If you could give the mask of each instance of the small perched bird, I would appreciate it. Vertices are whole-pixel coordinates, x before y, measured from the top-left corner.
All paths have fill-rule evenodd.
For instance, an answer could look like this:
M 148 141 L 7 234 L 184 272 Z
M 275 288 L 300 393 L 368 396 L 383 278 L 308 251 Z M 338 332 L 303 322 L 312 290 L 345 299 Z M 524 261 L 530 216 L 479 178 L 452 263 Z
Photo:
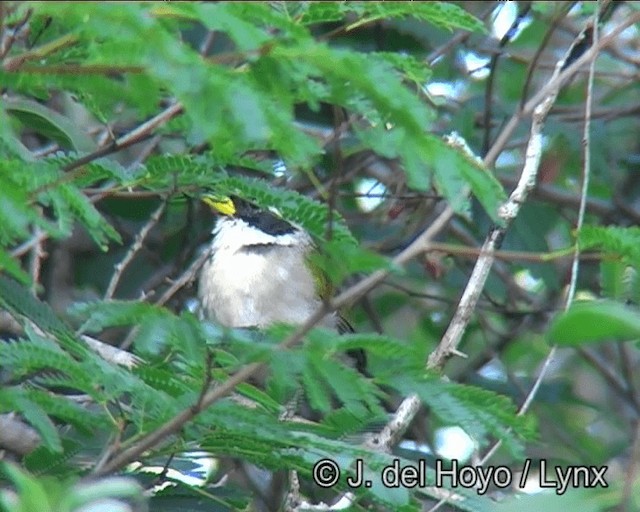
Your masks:
M 199 279 L 199 296 L 204 317 L 229 328 L 263 328 L 278 322 L 301 325 L 322 305 L 322 298 L 332 291 L 321 269 L 312 264 L 309 257 L 315 249 L 311 236 L 303 229 L 285 220 L 275 211 L 266 210 L 238 197 L 228 197 L 204 196 L 203 201 L 219 214 L 214 230 L 210 256 L 203 265 Z M 329 313 L 317 325 L 333 329 L 341 333 L 353 332 L 352 325 L 337 313 Z M 362 374 L 367 375 L 365 351 L 359 349 L 346 351 L 352 363 Z
M 225 326 L 234 328 L 265 327 L 278 322 L 301 324 L 321 306 L 322 288 L 327 288 L 321 272 L 314 272 L 314 267 L 310 264 L 309 257 L 314 248 L 310 235 L 303 229 L 285 220 L 274 211 L 261 209 L 252 203 L 236 197 L 228 198 L 205 196 L 202 200 L 220 215 L 213 231 L 214 236 L 210 256 L 203 266 L 199 281 L 199 296 L 205 317 Z M 339 329 L 343 322 L 335 313 L 326 316 L 319 325 Z

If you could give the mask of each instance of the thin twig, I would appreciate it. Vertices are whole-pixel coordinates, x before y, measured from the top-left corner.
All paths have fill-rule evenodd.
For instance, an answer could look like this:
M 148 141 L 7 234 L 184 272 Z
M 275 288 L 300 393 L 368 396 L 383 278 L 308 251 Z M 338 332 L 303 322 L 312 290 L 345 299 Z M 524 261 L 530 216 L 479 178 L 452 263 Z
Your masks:
M 565 83 L 570 78 L 586 63 L 593 59 L 596 54 L 613 43 L 618 35 L 629 27 L 640 21 L 640 12 L 634 12 L 618 25 L 608 34 L 600 39 L 586 52 L 572 64 L 557 76 L 552 77 L 525 105 L 522 109 L 516 112 L 507 123 L 500 134 L 495 140 L 493 146 L 484 159 L 484 162 L 487 167 L 492 167 L 500 153 L 517 126 L 521 119 L 533 112 L 534 108 L 547 96 L 549 91 Z
M 66 182 L 73 181 L 82 170 L 81 167 L 102 157 L 119 151 L 144 140 L 149 137 L 154 130 L 166 123 L 174 117 L 182 113 L 183 107 L 180 102 L 176 102 L 169 105 L 166 109 L 108 145 L 100 148 L 69 163 L 62 167 L 64 174 L 61 178 L 34 190 L 30 195 L 36 198 L 39 194 Z
M 483 117 L 483 126 L 484 130 L 482 152 L 483 156 L 487 152 L 490 146 L 491 138 L 491 133 L 493 98 L 493 87 L 499 60 L 503 53 L 503 49 L 511 40 L 514 36 L 515 32 L 531 8 L 530 3 L 527 3 L 517 15 L 508 30 L 503 35 L 498 44 L 498 50 L 492 56 L 489 65 L 489 74 L 487 80 L 485 91 L 485 105 Z M 505 3 L 501 8 L 505 8 Z
M 501 259 L 507 261 L 512 261 L 549 262 L 570 257 L 574 257 L 573 252 L 576 248 L 570 247 L 566 249 L 549 252 L 508 251 L 504 250 L 496 250 L 491 253 L 485 252 L 480 248 L 471 247 L 445 243 L 436 243 L 430 243 L 429 251 L 436 251 L 466 257 L 471 257 L 486 256 L 491 254 L 497 259 Z M 589 253 L 580 255 L 580 259 L 599 261 L 606 258 L 606 254 L 596 253 Z
M 581 357 L 585 359 L 607 382 L 610 388 L 634 409 L 635 413 L 640 417 L 640 402 L 629 385 L 619 374 L 619 370 L 613 368 L 598 355 L 580 346 L 577 350 Z
M 39 47 L 31 49 L 13 57 L 5 59 L 2 66 L 5 71 L 10 72 L 17 72 L 23 64 L 31 60 L 41 60 L 52 54 L 71 46 L 75 45 L 78 41 L 78 36 L 74 34 L 68 34 L 58 38 Z
M 163 200 L 147 222 L 136 236 L 134 242 L 122 261 L 115 266 L 114 271 L 103 298 L 103 300 L 107 300 L 111 299 L 125 270 L 137 253 L 142 247 L 144 241 L 151 230 L 157 224 L 165 209 L 167 204 L 167 199 Z
M 208 54 L 213 44 L 215 37 L 215 31 L 209 30 L 206 34 L 201 43 L 199 48 L 199 52 L 202 56 L 206 57 Z
M 640 212 L 621 202 L 612 205 L 611 201 L 607 201 L 595 198 L 587 198 L 587 210 L 599 216 L 610 218 L 617 214 L 626 216 L 636 224 L 640 224 Z M 580 203 L 580 195 L 563 190 L 556 186 L 538 183 L 532 193 L 538 199 L 554 203 L 564 207 L 578 207 Z M 503 185 L 514 186 L 517 182 L 516 178 L 509 176 L 499 176 L 499 179 Z
M 175 293 L 183 287 L 195 280 L 198 272 L 210 254 L 210 250 L 204 250 L 185 271 L 181 274 L 179 278 L 173 281 L 171 285 L 156 302 L 157 305 L 163 305 L 171 299 Z M 120 345 L 120 349 L 128 349 L 132 343 L 138 328 L 134 328 Z
M 162 136 L 158 134 L 152 137 L 140 150 L 133 161 L 129 164 L 129 168 L 136 168 L 142 164 L 151 154 L 162 140 Z
M 174 117 L 182 113 L 183 108 L 181 103 L 177 102 L 171 105 L 157 115 L 143 123 L 133 130 L 112 143 L 65 165 L 62 169 L 66 174 L 60 179 L 36 190 L 31 195 L 35 197 L 42 192 L 56 186 L 61 183 L 73 180 L 77 176 L 72 171 L 109 154 L 115 153 L 147 138 L 153 130 L 164 124 Z M 40 243 L 50 236 L 46 233 L 40 233 L 11 251 L 12 257 L 18 257 L 24 254 L 36 244 Z M 92 198 L 92 202 L 96 202 L 103 197 L 98 195 Z M 160 195 L 155 193 L 153 195 Z
M 536 94 L 533 99 L 538 99 L 539 103 L 534 107 L 529 141 L 526 150 L 524 167 L 518 184 L 505 204 L 500 209 L 499 214 L 505 226 L 493 228 L 486 238 L 482 248 L 484 255 L 479 257 L 465 289 L 454 317 L 437 348 L 430 356 L 428 363 L 428 368 L 439 368 L 459 343 L 473 312 L 494 260 L 493 252 L 499 248 L 507 228 L 519 212 L 522 205 L 535 185 L 542 151 L 542 130 L 546 118 L 559 92 L 561 86 L 568 77 L 564 72 L 577 70 L 577 66 L 587 57 L 594 59 L 599 49 L 598 41 L 594 40 L 593 47 L 562 73 L 561 70 L 568 55 L 558 62 L 554 74 L 549 82 L 553 87 L 547 87 L 546 95 Z M 492 161 L 498 154 L 491 149 L 485 157 L 485 165 Z M 505 140 L 502 133 L 497 140 Z M 584 217 L 584 203 L 580 206 Z M 531 101 L 525 107 L 526 112 Z
M 38 241 L 31 247 L 30 262 L 30 273 L 32 281 L 32 291 L 35 296 L 39 285 L 42 265 L 43 260 L 46 255 L 43 246 L 44 237 L 42 236 L 44 232 L 40 228 L 36 226 L 33 233 L 33 238 Z
M 517 416 L 523 416 L 529 409 L 541 385 L 555 354 L 557 347 L 553 346 L 546 358 L 543 361 L 540 366 L 535 382 L 517 413 Z M 502 440 L 498 440 L 487 452 L 480 461 L 479 465 L 484 465 L 492 457 L 502 444 Z
M 111 145 L 106 148 L 111 150 L 104 154 L 99 150 L 94 152 L 64 166 L 63 171 L 68 172 L 108 154 L 119 151 L 144 139 L 156 129 L 165 124 L 174 117 L 183 112 L 183 105 L 179 102 L 174 102 L 157 115 L 143 123 L 128 133 L 119 138 Z
M 98 458 L 95 467 L 97 471 L 104 466 L 110 458 L 120 445 L 121 436 L 122 432 L 119 428 L 118 432 L 112 435 L 112 440 L 105 444 Z
M 25 11 L 23 18 L 17 21 L 14 28 L 10 29 L 5 26 L 2 34 L 3 38 L 0 42 L 0 59 L 4 59 L 11 49 L 16 41 L 25 35 L 28 31 L 28 26 L 27 24 L 33 13 L 33 9 L 30 8 Z M 8 5 L 3 2 L 4 6 Z
M 521 111 L 515 114 L 503 129 L 484 159 L 484 163 L 487 167 L 491 167 L 500 153 L 522 117 L 535 109 L 539 109 L 538 104 L 550 108 L 553 103 L 545 100 L 556 95 L 563 83 L 576 73 L 583 64 L 595 57 L 600 49 L 613 42 L 617 34 L 640 19 L 640 13 L 638 13 L 615 28 L 607 37 L 602 39 L 565 70 L 558 73 L 563 63 L 558 63 L 556 74 L 541 89 L 525 106 Z M 420 407 L 420 398 L 412 394 L 403 401 L 388 424 L 384 427 L 380 433 L 371 440 L 371 444 L 381 449 L 387 449 L 397 442 L 413 419 Z M 449 205 L 439 216 L 428 230 L 398 256 L 398 263 L 403 263 L 426 249 L 432 238 L 425 236 L 433 226 L 437 227 L 436 233 L 445 226 L 455 214 Z M 351 295 L 356 296 L 369 290 L 388 274 L 384 271 L 377 271 L 341 294 L 338 298 L 348 299 L 340 305 L 350 302 Z M 541 373 L 542 375 L 550 363 L 550 357 L 547 363 L 542 366 Z
M 576 237 L 578 237 L 584 221 L 590 177 L 591 159 L 590 131 L 593 95 L 593 89 L 596 54 L 590 63 L 589 74 L 587 84 L 587 95 L 585 109 L 585 113 L 583 137 L 583 169 L 581 197 L 576 228 Z M 580 246 L 576 244 L 571 270 L 571 278 L 566 300 L 567 308 L 572 304 L 576 289 L 579 267 L 579 260 Z M 593 23 L 593 46 L 597 46 L 599 33 L 598 26 L 598 10 L 595 11 Z M 607 6 L 606 1 L 598 7 L 602 9 Z
M 425 59 L 428 65 L 433 65 L 438 58 L 447 53 L 454 48 L 459 48 L 473 33 L 468 31 L 460 30 L 450 38 L 442 45 L 434 49 Z M 490 4 L 479 17 L 479 19 L 484 20 L 492 13 L 495 8 L 495 4 Z
M 159 305 L 163 305 L 170 300 L 175 293 L 183 287 L 194 281 L 198 272 L 210 254 L 209 250 L 204 250 L 198 257 L 180 276 L 179 278 L 173 281 L 171 285 L 155 303 Z
M 551 37 L 556 30 L 560 22 L 566 15 L 576 2 L 564 2 L 561 6 L 560 11 L 557 16 L 555 16 L 549 28 L 545 34 L 541 42 L 538 46 L 534 55 L 528 65 L 527 73 L 521 96 L 521 106 L 523 106 L 526 100 L 533 73 L 536 68 L 538 61 L 551 38 Z

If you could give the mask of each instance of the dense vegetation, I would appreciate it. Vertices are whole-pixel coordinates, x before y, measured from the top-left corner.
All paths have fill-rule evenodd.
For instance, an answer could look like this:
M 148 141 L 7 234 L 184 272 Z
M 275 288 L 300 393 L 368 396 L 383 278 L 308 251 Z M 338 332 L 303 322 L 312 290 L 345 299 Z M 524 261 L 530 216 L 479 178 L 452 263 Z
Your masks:
M 634 2 L 389 2 L 151 3 L 1 2 L 0 19 L 0 504 L 8 511 L 233 510 L 328 510 L 349 502 L 355 510 L 595 511 L 640 509 L 640 385 L 638 375 L 640 229 L 639 10 Z M 214 217 L 199 198 L 205 193 L 238 196 L 272 208 L 311 233 L 318 247 L 317 260 L 336 291 L 325 308 L 342 310 L 357 332 L 342 336 L 312 326 L 276 326 L 264 332 L 226 330 L 198 317 L 195 279 L 209 243 Z M 453 459 L 482 471 L 500 467 L 512 485 L 454 486 L 448 477 L 438 486 L 436 470 Z M 539 484 L 540 461 L 547 463 L 549 480 L 557 480 L 554 468 L 589 467 L 588 476 L 559 497 L 554 488 L 525 492 Z M 393 461 L 426 469 L 423 486 L 384 486 L 380 475 Z M 327 490 L 313 484 L 316 462 L 335 460 L 342 474 Z M 341 356 L 354 348 L 368 352 L 368 376 L 355 371 Z M 346 478 L 358 475 L 359 462 L 370 487 L 351 488 Z

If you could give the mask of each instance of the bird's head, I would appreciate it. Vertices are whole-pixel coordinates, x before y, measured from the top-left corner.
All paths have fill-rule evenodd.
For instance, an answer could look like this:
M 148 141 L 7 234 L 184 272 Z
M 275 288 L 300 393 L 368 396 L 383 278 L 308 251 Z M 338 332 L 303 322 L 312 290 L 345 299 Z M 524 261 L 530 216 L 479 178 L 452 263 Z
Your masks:
M 275 237 L 291 234 L 300 230 L 286 220 L 274 209 L 264 209 L 252 202 L 237 196 L 227 196 L 211 194 L 207 194 L 202 197 L 202 201 L 210 207 L 212 211 L 222 216 L 240 219 L 253 228 Z

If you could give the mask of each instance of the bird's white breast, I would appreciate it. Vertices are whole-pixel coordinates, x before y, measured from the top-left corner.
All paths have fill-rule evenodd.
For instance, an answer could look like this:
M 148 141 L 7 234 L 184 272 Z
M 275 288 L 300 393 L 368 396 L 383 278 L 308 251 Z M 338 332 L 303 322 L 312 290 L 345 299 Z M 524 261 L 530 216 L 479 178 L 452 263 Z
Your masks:
M 320 306 L 313 276 L 306 264 L 307 256 L 312 247 L 311 239 L 305 231 L 298 230 L 287 234 L 274 236 L 254 228 L 241 219 L 220 218 L 214 232 L 215 237 L 212 248 L 212 254 L 203 267 L 200 279 L 199 290 L 205 316 L 229 327 L 263 327 L 278 322 L 301 324 Z M 323 323 L 328 326 L 333 326 L 335 322 L 333 315 Z

